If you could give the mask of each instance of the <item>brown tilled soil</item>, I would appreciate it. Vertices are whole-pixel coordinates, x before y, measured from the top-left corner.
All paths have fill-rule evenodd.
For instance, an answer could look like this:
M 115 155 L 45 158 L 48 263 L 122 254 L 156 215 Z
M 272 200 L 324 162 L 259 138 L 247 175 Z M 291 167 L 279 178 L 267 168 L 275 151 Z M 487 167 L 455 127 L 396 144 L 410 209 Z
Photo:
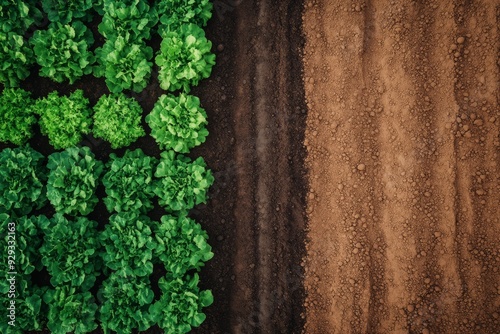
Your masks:
M 435 333 L 465 333 L 500 334 L 500 136 L 499 76 L 500 26 L 500 3 L 496 1 L 354 1 L 306 1 L 303 26 L 306 35 L 304 75 L 308 114 L 306 136 L 310 182 L 308 201 L 309 230 L 305 263 L 306 313 L 305 333 Z

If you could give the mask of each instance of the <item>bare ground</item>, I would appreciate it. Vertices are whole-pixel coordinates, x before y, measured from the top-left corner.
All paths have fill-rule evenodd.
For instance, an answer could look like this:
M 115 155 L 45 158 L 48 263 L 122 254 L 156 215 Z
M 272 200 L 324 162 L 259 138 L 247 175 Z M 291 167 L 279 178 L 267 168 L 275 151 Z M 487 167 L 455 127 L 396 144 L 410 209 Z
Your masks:
M 356 1 L 306 1 L 303 27 L 306 35 L 304 81 L 309 112 L 306 131 L 307 163 L 310 174 L 310 192 L 308 196 L 309 231 L 305 263 L 306 315 L 305 333 L 500 333 L 500 176 L 500 117 L 499 94 L 500 4 L 496 1 Z

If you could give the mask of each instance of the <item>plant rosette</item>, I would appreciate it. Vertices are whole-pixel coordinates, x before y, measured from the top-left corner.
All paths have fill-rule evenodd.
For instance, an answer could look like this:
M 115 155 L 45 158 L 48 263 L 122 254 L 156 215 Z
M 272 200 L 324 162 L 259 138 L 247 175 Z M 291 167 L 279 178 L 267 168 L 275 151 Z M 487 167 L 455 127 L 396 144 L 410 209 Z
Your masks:
M 209 0 L 157 0 L 155 4 L 160 20 L 160 24 L 171 30 L 176 30 L 181 24 L 193 24 L 204 27 L 212 16 L 213 3 Z
M 47 97 L 37 101 L 34 107 L 34 112 L 40 115 L 40 126 L 42 134 L 47 135 L 50 143 L 55 149 L 63 149 L 75 146 L 82 141 L 84 134 L 89 134 L 92 121 L 91 115 L 91 110 L 88 105 L 90 101 L 83 96 L 83 90 L 77 90 L 67 97 L 58 95 L 57 91 L 50 92 Z
M 87 333 L 97 329 L 96 316 L 98 307 L 93 296 L 89 291 L 83 292 L 79 292 L 76 288 L 65 285 L 47 291 L 43 297 L 44 302 L 48 305 L 48 321 L 47 326 L 50 331 L 55 334 L 63 334 L 71 332 L 76 334 L 83 333 Z
M 0 322 L 0 333 L 24 333 L 27 331 L 39 331 L 45 329 L 47 315 L 45 310 L 46 308 L 42 299 L 47 287 L 39 287 L 31 283 L 29 275 L 17 274 L 15 282 L 16 294 L 15 298 L 10 298 L 9 293 L 10 286 L 9 282 L 5 279 L 0 283 L 0 315 L 4 320 Z M 13 299 L 15 302 L 15 327 L 9 325 L 10 317 L 10 312 L 9 308 Z M 6 274 L 1 277 L 7 277 Z
M 156 184 L 153 178 L 154 170 L 158 162 L 156 158 L 145 155 L 141 149 L 137 149 L 133 151 L 127 150 L 122 157 L 118 157 L 115 153 L 110 154 L 110 159 L 107 165 L 107 171 L 103 178 L 103 182 L 107 196 L 104 198 L 104 202 L 109 212 L 117 211 L 115 212 L 133 211 L 142 213 L 146 213 L 153 208 L 152 197 L 155 195 L 153 191 Z
M 107 334 L 113 331 L 120 333 L 130 333 L 134 330 L 144 331 L 151 327 L 154 323 L 153 319 L 149 311 L 149 308 L 154 298 L 154 294 L 151 289 L 148 277 L 126 277 L 113 273 L 103 282 L 98 294 L 98 298 L 101 302 L 99 317 L 103 331 Z
M 146 115 L 146 121 L 151 129 L 151 135 L 159 145 L 161 149 L 172 149 L 179 153 L 189 153 L 190 149 L 205 142 L 208 132 L 206 128 L 207 123 L 207 116 L 205 110 L 201 107 L 199 98 L 195 96 L 182 93 L 177 97 L 172 95 L 162 95 L 155 104 L 150 114 Z
M 6 214 L 0 214 L 0 226 L 1 230 L 7 232 L 13 230 L 15 241 L 15 270 L 8 271 L 14 271 L 22 275 L 29 275 L 36 270 L 41 271 L 43 266 L 39 252 L 42 242 L 42 234 L 40 226 L 42 226 L 48 222 L 48 218 L 42 215 L 29 217 L 25 216 L 18 218 L 13 218 Z M 8 233 L 5 233 L 2 245 L 2 255 L 3 263 L 7 266 L 9 258 L 8 240 L 14 240 L 9 237 Z
M 118 93 L 124 90 L 131 90 L 137 93 L 141 93 L 147 85 L 151 75 L 153 50 L 142 41 L 130 42 L 130 38 L 121 36 L 117 36 L 116 40 L 108 40 L 103 47 L 96 49 L 95 53 L 99 63 L 94 72 L 96 77 L 100 77 L 105 76 L 108 89 L 113 93 Z
M 59 83 L 68 80 L 71 85 L 83 75 L 91 74 L 93 70 L 92 66 L 96 59 L 94 55 L 89 50 L 90 46 L 95 42 L 91 31 L 80 21 L 76 21 L 70 24 L 64 24 L 57 22 L 50 24 L 48 30 L 37 30 L 30 40 L 35 54 L 37 63 L 41 66 L 39 74 L 43 77 L 47 77 Z
M 101 254 L 104 264 L 118 274 L 125 277 L 138 276 L 149 276 L 153 271 L 152 255 L 156 244 L 152 236 L 152 232 L 150 227 L 151 223 L 149 217 L 132 212 L 121 212 L 111 216 L 109 221 L 104 230 L 100 235 L 100 241 L 104 248 Z
M 86 215 L 93 211 L 98 199 L 95 193 L 99 182 L 99 178 L 103 171 L 103 163 L 95 159 L 95 157 L 88 147 L 73 147 L 60 152 L 56 152 L 49 156 L 48 167 L 50 171 L 47 184 L 47 197 L 57 212 L 64 213 L 70 215 Z
M 163 38 L 160 46 L 160 50 L 155 59 L 156 64 L 160 67 L 158 78 L 161 88 L 165 90 L 174 91 L 182 88 L 184 92 L 189 93 L 191 87 L 196 86 L 201 80 L 209 77 L 215 62 L 215 56 L 211 51 L 212 43 L 205 36 L 204 30 L 195 24 L 185 24 L 174 30 L 165 30 L 160 32 Z
M 0 124 L 0 141 L 5 142 L 9 142 L 20 146 L 25 144 L 33 135 L 33 126 L 37 121 L 32 110 L 33 100 L 30 93 L 22 89 L 10 88 L 5 88 L 0 95 L 0 118 L 2 121 Z
M 170 212 L 181 211 L 188 210 L 201 203 L 206 203 L 208 196 L 208 189 L 214 183 L 214 178 L 210 170 L 206 168 L 206 162 L 200 157 L 193 161 L 188 157 L 181 154 L 176 155 L 174 151 L 166 151 L 161 154 L 160 162 L 155 173 L 155 177 L 159 179 L 159 184 L 155 189 L 155 193 L 159 198 L 159 204 L 163 206 Z
M 125 2 L 104 0 L 104 15 L 102 21 L 98 27 L 99 32 L 108 40 L 115 40 L 119 36 L 125 37 L 129 34 L 130 41 L 139 41 L 145 39 L 150 39 L 151 35 L 151 29 L 155 26 L 158 21 L 158 16 L 154 7 L 150 7 L 147 0 L 130 0 Z
M 213 296 L 210 290 L 200 291 L 198 286 L 199 280 L 198 274 L 194 274 L 193 276 L 187 275 L 183 277 L 174 278 L 170 276 L 160 278 L 158 284 L 162 292 L 160 299 L 155 304 L 151 305 L 150 312 L 160 328 L 164 329 L 165 333 L 174 334 L 182 334 L 190 332 L 192 328 L 200 326 L 206 320 L 206 315 L 202 312 L 202 308 L 210 306 L 213 302 Z
M 198 270 L 203 266 L 205 262 L 213 258 L 214 255 L 208 242 L 208 234 L 202 229 L 200 224 L 197 223 L 192 219 L 183 215 L 178 217 L 166 215 L 161 218 L 161 223 L 154 225 L 154 230 L 157 246 L 155 250 L 155 257 L 164 264 L 167 270 L 172 277 L 180 277 L 184 275 L 190 270 Z
M 30 67 L 35 61 L 33 52 L 28 43 L 24 40 L 23 36 L 17 34 L 13 32 L 0 32 L 0 83 L 4 84 L 7 87 L 18 87 L 20 82 L 25 79 L 30 75 Z
M 107 95 L 103 95 L 94 107 L 94 111 L 93 120 L 94 118 L 93 133 L 94 137 L 103 139 L 111 143 L 111 147 L 115 149 L 127 146 L 146 134 L 141 124 L 141 119 L 143 111 L 138 102 L 132 97 L 128 97 L 122 93 Z
M 74 287 L 79 288 L 79 291 L 87 291 L 94 285 L 99 270 L 101 266 L 99 254 L 100 252 L 100 244 L 98 238 L 97 223 L 84 217 L 79 217 L 70 221 L 61 214 L 56 214 L 53 218 L 43 224 L 41 228 L 45 234 L 43 243 L 40 249 L 43 264 L 51 276 L 50 282 L 55 287 L 63 285 L 68 285 Z
M 35 0 L 26 0 L 22 1 L 14 0 L 0 0 L 0 30 L 6 33 L 13 32 L 20 35 L 24 35 L 28 28 L 33 24 L 38 24 L 43 18 L 42 12 L 36 7 L 38 2 Z
M 73 1 L 61 0 L 42 0 L 42 8 L 47 15 L 49 20 L 52 22 L 58 22 L 63 24 L 67 24 L 71 22 L 75 19 L 81 19 L 87 21 L 89 21 L 92 17 L 90 10 L 94 7 L 94 2 L 98 2 L 100 1 L 88 0 Z
M 12 149 L 6 148 L 0 152 L 0 213 L 7 213 L 12 216 L 19 217 L 30 213 L 34 208 L 38 209 L 45 205 L 47 198 L 45 192 L 45 182 L 47 179 L 47 171 L 44 164 L 45 159 L 43 155 L 28 146 L 25 146 Z

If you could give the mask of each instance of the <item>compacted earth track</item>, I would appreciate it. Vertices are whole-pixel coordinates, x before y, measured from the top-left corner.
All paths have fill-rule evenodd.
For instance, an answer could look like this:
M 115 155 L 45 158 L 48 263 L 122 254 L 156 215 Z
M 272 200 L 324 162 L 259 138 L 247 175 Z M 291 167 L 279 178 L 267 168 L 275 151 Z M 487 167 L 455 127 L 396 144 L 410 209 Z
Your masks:
M 305 3 L 303 27 L 306 35 L 304 62 L 304 80 L 308 110 L 306 137 L 310 183 L 308 207 L 309 230 L 305 263 L 306 313 L 305 333 L 451 333 L 500 334 L 500 108 L 499 104 L 500 26 L 500 3 L 496 1 L 400 1 L 396 0 L 366 1 L 312 0 Z

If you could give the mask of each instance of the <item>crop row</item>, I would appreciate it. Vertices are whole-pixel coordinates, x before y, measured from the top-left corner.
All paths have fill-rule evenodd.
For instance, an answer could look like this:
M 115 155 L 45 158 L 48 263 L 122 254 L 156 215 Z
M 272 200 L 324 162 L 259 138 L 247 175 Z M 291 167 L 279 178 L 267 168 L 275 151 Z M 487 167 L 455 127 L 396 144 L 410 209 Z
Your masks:
M 194 161 L 170 151 L 164 152 L 159 160 L 145 155 L 140 149 L 128 151 L 121 157 L 112 154 L 106 166 L 95 158 L 87 147 L 69 149 L 51 154 L 45 166 L 45 157 L 28 146 L 0 151 L 0 224 L 3 231 L 8 231 L 14 222 L 16 245 L 14 253 L 18 274 L 17 280 L 18 308 L 23 311 L 15 317 L 19 328 L 26 330 L 40 330 L 46 324 L 53 333 L 87 332 L 97 328 L 96 316 L 105 331 L 110 330 L 128 334 L 133 328 L 144 330 L 156 323 L 168 333 L 183 333 L 200 324 L 205 317 L 200 308 L 210 305 L 213 299 L 210 291 L 199 291 L 198 276 L 189 272 L 198 270 L 213 256 L 206 232 L 193 220 L 185 215 L 188 209 L 206 200 L 208 187 L 213 183 L 213 177 L 201 158 Z M 97 231 L 97 223 L 86 218 L 97 202 L 95 191 L 101 179 L 107 195 L 104 201 L 111 216 L 103 231 Z M 162 292 L 161 298 L 153 303 L 153 295 L 148 278 L 152 273 L 154 263 L 163 264 L 168 274 L 158 282 Z M 51 276 L 51 289 L 30 284 L 30 275 L 44 267 Z M 146 214 L 152 207 L 151 199 L 155 194 L 168 213 L 155 223 Z M 57 213 L 50 219 L 42 215 L 28 216 L 34 209 L 43 207 L 49 201 Z M 101 273 L 107 276 L 98 292 L 99 306 L 89 291 Z M 8 305 L 9 283 L 3 280 L 0 284 L 3 305 Z M 2 254 L 4 263 L 8 263 L 9 248 L 7 243 Z
M 50 143 L 54 148 L 59 149 L 69 148 L 81 142 L 85 134 L 93 133 L 94 137 L 103 139 L 111 143 L 111 147 L 115 149 L 127 146 L 146 134 L 140 123 L 143 111 L 138 102 L 132 97 L 128 97 L 122 93 L 103 95 L 92 109 L 89 106 L 89 100 L 83 96 L 83 91 L 77 90 L 68 96 L 60 96 L 54 91 L 44 98 L 33 100 L 29 92 L 16 88 L 10 88 L 3 91 L 0 96 L 0 114 L 2 118 L 0 125 L 0 142 L 9 142 L 18 145 L 23 145 L 34 136 L 33 126 L 38 120 L 42 134 L 47 135 Z M 205 110 L 201 107 L 199 99 L 195 96 L 184 93 L 177 95 L 167 94 L 161 96 L 145 119 L 151 129 L 151 135 L 157 142 L 161 149 L 170 149 L 182 153 L 188 153 L 190 149 L 203 143 L 208 133 L 206 128 L 207 118 Z
M 159 80 L 161 88 L 172 92 L 182 88 L 185 92 L 189 92 L 191 86 L 197 85 L 201 79 L 208 78 L 215 63 L 215 55 L 211 53 L 211 43 L 206 37 L 202 28 L 211 16 L 212 5 L 209 0 L 194 1 L 182 0 L 160 0 L 155 2 L 154 6 L 150 6 L 147 0 L 128 0 L 116 1 L 108 0 L 71 2 L 52 0 L 42 0 L 42 8 L 50 22 L 47 29 L 35 30 L 30 39 L 26 38 L 28 29 L 41 25 L 44 16 L 34 0 L 15 2 L 6 0 L 1 2 L 2 15 L 0 21 L 0 61 L 3 65 L 0 74 L 0 82 L 7 87 L 15 87 L 30 74 L 30 67 L 36 62 L 40 67 L 39 75 L 56 81 L 72 83 L 84 75 L 93 73 L 97 77 L 105 77 L 109 90 L 114 93 L 120 92 L 125 89 L 140 92 L 146 87 L 151 76 L 153 52 L 152 48 L 146 45 L 145 40 L 150 39 L 152 31 L 156 31 L 162 38 L 161 46 L 155 58 L 155 62 L 159 67 Z M 103 17 L 97 31 L 107 40 L 102 46 L 91 52 L 95 37 L 82 21 L 90 21 L 95 11 Z

